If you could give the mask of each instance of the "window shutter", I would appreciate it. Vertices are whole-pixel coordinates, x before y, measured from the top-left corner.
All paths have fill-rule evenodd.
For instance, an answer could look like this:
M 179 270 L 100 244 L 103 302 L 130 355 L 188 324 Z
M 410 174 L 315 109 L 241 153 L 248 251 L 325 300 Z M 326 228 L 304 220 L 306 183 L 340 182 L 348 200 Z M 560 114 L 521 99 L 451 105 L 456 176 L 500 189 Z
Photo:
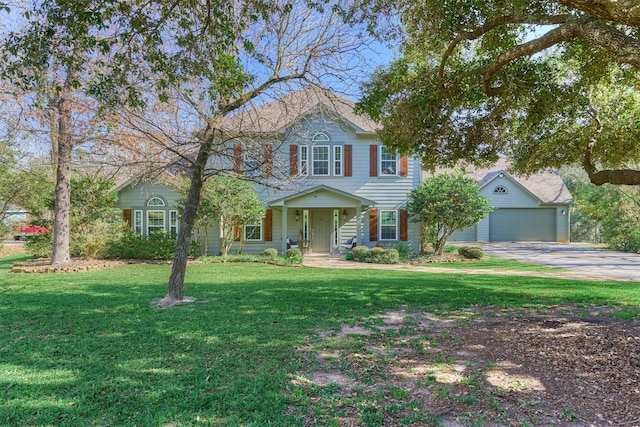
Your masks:
M 234 226 L 233 232 L 234 234 L 234 241 L 241 241 L 242 235 L 242 227 L 235 225 Z
M 378 239 L 378 222 L 377 218 L 378 218 L 377 210 L 375 209 L 370 209 L 369 212 L 369 236 L 370 234 L 369 240 L 372 241 L 377 241 Z
M 241 144 L 234 144 L 233 159 L 233 170 L 234 172 L 239 174 L 241 172 L 242 168 L 242 151 Z
M 289 148 L 290 154 L 289 152 L 290 162 L 290 176 L 297 176 L 298 174 L 298 145 L 296 144 L 291 144 Z
M 272 210 L 270 209 L 266 209 L 265 213 L 264 228 L 264 240 L 267 241 L 271 241 L 273 240 L 272 233 Z
M 400 236 L 400 240 L 403 241 L 408 241 L 408 217 L 407 210 L 403 209 L 402 208 L 399 212 L 399 218 Z
M 267 177 L 271 175 L 273 167 L 273 159 L 272 150 L 273 148 L 271 144 L 266 144 L 264 147 L 264 153 L 263 174 Z
M 370 177 L 374 177 L 378 176 L 378 145 L 370 145 Z
M 352 145 L 344 145 L 344 176 L 347 177 L 351 177 L 352 175 Z
M 127 223 L 130 226 L 128 227 L 132 227 L 132 210 L 130 209 L 123 209 L 122 213 L 123 215 L 123 221 Z
M 402 177 L 407 177 L 408 175 L 408 156 L 404 155 L 400 157 L 399 168 L 399 175 Z

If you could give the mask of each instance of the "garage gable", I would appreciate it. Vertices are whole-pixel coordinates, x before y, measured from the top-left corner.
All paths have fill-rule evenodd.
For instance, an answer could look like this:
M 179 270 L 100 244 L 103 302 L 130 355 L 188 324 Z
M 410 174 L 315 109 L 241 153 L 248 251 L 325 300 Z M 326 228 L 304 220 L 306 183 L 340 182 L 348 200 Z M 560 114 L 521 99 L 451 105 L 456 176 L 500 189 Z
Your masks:
M 537 207 L 543 202 L 510 175 L 503 171 L 498 171 L 493 173 L 480 183 L 480 194 L 488 200 L 490 206 L 498 208 L 526 208 Z

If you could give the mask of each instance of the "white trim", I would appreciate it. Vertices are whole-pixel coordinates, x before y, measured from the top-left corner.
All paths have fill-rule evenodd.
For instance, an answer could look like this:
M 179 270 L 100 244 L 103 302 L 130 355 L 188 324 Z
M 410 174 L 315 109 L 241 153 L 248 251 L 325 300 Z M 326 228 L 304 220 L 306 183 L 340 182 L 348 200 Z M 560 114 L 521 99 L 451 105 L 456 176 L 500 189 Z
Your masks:
M 166 203 L 161 197 L 157 196 L 153 196 L 147 200 L 146 206 L 151 207 L 165 207 L 166 205 Z M 159 204 L 151 204 L 152 200 L 153 202 L 155 200 L 157 200 L 161 203 Z
M 344 172 L 344 150 L 342 145 L 334 145 L 332 151 L 333 157 L 332 170 L 331 172 L 333 176 L 343 176 Z M 339 173 L 336 173 L 336 167 L 339 166 Z
M 379 168 L 381 176 L 399 176 L 399 164 L 398 155 L 395 155 L 395 159 L 393 160 L 388 159 L 384 161 L 389 163 L 394 162 L 395 166 L 394 165 L 395 173 L 385 173 L 385 169 L 383 165 L 383 152 L 385 152 L 392 156 L 389 150 L 388 150 L 383 146 L 381 144 L 379 152 Z
M 379 221 L 379 240 L 386 241 L 397 241 L 399 232 L 399 219 L 398 210 L 379 210 L 378 223 Z M 383 226 L 390 227 L 390 225 L 383 225 L 383 213 L 393 212 L 395 219 L 395 224 L 394 226 L 395 234 L 394 238 L 384 238 L 382 230 L 383 230 Z
M 309 174 L 309 165 L 310 161 L 309 156 L 309 145 L 300 145 L 299 162 L 299 175 L 308 176 Z M 304 156 L 303 154 L 304 151 Z
M 150 224 L 150 214 L 158 212 L 162 214 L 162 229 L 161 231 L 166 231 L 166 211 L 164 210 L 147 210 L 146 213 L 146 233 L 147 235 L 151 234 L 150 229 L 152 227 Z M 153 226 L 154 228 L 158 228 L 159 226 L 155 225 L 157 226 Z M 160 230 L 153 230 L 155 231 L 159 231 Z
M 258 223 L 252 224 L 245 224 L 243 227 L 243 237 L 245 242 L 259 242 L 263 241 L 264 225 L 263 221 L 262 220 Z M 259 227 L 259 236 L 256 238 L 247 238 L 247 227 Z
M 134 233 L 140 234 L 142 235 L 144 231 L 144 222 L 143 218 L 144 218 L 142 210 L 134 210 L 133 213 L 133 229 Z
M 170 210 L 169 213 L 169 218 L 168 229 L 169 233 L 174 233 L 174 228 L 175 230 L 175 235 L 177 235 L 179 231 L 179 218 L 178 211 L 176 210 Z M 175 213 L 175 218 L 173 218 L 173 217 Z
M 331 151 L 329 145 L 315 145 L 311 147 L 311 176 L 331 176 Z M 325 163 L 326 161 L 326 166 L 327 174 L 316 174 L 315 169 L 316 162 L 320 162 Z M 326 149 L 326 159 L 318 160 L 315 157 L 315 150 L 321 148 Z

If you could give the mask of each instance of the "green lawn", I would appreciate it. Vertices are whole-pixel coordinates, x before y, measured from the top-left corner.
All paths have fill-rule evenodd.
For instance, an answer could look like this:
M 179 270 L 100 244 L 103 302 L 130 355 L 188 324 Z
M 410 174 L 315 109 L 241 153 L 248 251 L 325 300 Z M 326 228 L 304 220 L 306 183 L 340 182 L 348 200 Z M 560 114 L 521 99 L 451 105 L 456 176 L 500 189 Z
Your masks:
M 189 265 L 187 275 L 187 295 L 195 296 L 198 302 L 165 310 L 155 308 L 152 301 L 165 295 L 169 265 L 128 265 L 102 271 L 47 275 L 8 274 L 13 257 L 0 259 L 0 424 L 20 426 L 176 426 L 221 425 L 229 426 L 304 425 L 297 414 L 313 410 L 313 406 L 290 385 L 290 375 L 304 362 L 298 350 L 315 331 L 369 320 L 385 311 L 402 307 L 426 310 L 452 310 L 473 305 L 511 307 L 565 304 L 599 304 L 624 306 L 626 312 L 638 312 L 640 305 L 639 283 L 587 282 L 508 276 L 435 274 L 400 271 L 319 269 L 280 267 L 262 264 L 211 264 Z
M 485 254 L 481 260 L 470 260 L 463 262 L 428 262 L 420 265 L 428 267 L 432 267 L 449 268 L 463 270 L 471 269 L 512 271 L 543 272 L 551 272 L 566 271 L 565 269 L 557 268 L 541 265 L 533 264 L 521 261 L 507 259 Z

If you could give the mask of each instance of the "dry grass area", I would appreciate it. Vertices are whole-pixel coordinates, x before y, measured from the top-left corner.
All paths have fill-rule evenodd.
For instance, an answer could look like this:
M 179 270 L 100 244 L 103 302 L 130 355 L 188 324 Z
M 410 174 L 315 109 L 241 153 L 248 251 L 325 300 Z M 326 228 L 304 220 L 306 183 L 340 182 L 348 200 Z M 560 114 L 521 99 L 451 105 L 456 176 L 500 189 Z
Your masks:
M 547 310 L 473 310 L 440 316 L 432 313 L 390 312 L 370 324 L 343 326 L 341 331 L 321 332 L 318 338 L 300 350 L 306 362 L 305 367 L 293 380 L 296 392 L 307 397 L 313 410 L 306 415 L 306 425 L 373 426 L 419 425 L 466 426 L 640 426 L 640 322 L 616 319 L 612 310 L 601 307 L 559 307 Z

